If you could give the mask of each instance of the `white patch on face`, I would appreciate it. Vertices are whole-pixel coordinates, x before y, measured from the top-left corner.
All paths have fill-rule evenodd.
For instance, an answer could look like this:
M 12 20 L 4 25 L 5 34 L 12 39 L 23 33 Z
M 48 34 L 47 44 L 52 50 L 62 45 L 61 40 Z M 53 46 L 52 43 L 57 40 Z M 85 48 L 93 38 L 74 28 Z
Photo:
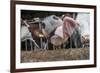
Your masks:
M 56 29 L 55 34 L 56 35 L 62 38 L 64 38 L 63 30 L 63 26 L 64 25 L 60 26 Z

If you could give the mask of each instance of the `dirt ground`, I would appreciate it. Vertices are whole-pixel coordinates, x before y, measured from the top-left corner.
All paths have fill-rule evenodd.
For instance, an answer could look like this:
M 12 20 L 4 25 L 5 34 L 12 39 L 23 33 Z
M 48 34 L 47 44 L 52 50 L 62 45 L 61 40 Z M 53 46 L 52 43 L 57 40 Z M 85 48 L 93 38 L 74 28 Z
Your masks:
M 39 62 L 54 61 L 61 61 L 76 60 L 84 60 L 89 59 L 89 48 L 77 48 L 73 49 L 69 48 L 71 49 L 64 49 L 50 50 L 43 50 L 29 51 L 21 51 L 21 63 L 30 62 Z

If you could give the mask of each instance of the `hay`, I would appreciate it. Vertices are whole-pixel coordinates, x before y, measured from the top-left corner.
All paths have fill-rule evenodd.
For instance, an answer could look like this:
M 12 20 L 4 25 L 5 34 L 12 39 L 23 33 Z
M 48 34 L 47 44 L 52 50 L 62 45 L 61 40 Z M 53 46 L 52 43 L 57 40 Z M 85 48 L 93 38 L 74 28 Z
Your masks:
M 21 62 L 39 62 L 54 61 L 61 61 L 76 60 L 84 60 L 89 59 L 89 49 L 87 48 L 76 48 L 78 49 L 74 48 L 76 49 L 64 49 L 50 50 L 40 50 L 29 52 L 31 51 L 21 51 Z

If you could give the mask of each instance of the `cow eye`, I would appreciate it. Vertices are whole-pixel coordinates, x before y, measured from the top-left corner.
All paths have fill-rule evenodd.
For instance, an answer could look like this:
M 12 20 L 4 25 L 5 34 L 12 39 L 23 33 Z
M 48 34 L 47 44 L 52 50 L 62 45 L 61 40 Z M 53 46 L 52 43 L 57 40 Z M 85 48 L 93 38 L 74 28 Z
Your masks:
M 58 20 L 58 17 L 57 16 L 53 16 L 53 19 Z

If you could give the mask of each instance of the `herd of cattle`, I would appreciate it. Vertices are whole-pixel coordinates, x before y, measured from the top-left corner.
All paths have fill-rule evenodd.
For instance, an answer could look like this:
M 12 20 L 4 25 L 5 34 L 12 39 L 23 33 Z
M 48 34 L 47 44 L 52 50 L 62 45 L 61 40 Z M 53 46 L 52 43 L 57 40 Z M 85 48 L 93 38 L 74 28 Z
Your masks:
M 61 17 L 54 15 L 50 15 L 44 18 L 40 18 L 38 16 L 37 18 L 33 18 L 32 20 L 27 20 L 27 19 L 25 20 L 21 19 L 21 48 L 26 49 L 24 50 L 28 50 L 31 49 L 29 50 L 42 49 L 50 49 L 65 48 L 80 48 L 89 47 L 89 34 L 87 33 L 84 34 L 86 35 L 83 35 L 82 30 L 81 23 L 78 22 L 77 19 L 75 19 L 71 17 L 64 15 Z M 86 21 L 84 22 L 86 23 L 82 25 L 82 26 L 86 24 L 87 27 L 87 25 Z M 83 22 L 86 18 L 83 20 L 81 19 Z

